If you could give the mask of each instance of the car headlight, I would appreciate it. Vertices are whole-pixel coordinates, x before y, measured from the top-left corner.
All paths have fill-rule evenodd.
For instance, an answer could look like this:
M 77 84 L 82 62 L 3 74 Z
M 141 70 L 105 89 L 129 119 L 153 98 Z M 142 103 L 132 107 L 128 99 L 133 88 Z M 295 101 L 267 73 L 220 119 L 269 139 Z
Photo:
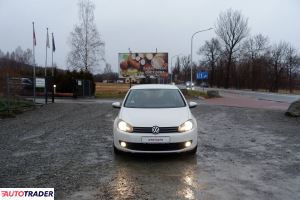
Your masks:
M 132 132 L 133 130 L 132 126 L 129 124 L 122 120 L 120 120 L 117 124 L 118 129 L 125 132 Z
M 178 131 L 180 132 L 184 132 L 189 131 L 193 129 L 193 124 L 192 120 L 189 120 L 185 122 L 178 127 Z

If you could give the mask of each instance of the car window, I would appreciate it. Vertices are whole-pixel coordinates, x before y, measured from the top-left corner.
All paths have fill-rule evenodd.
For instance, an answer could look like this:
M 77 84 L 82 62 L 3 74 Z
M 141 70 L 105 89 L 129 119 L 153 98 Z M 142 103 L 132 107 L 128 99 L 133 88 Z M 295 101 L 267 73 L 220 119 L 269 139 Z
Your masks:
M 185 102 L 182 95 L 181 94 L 178 89 L 132 89 L 126 98 L 124 106 L 126 107 L 133 108 L 171 108 L 182 107 L 186 106 Z

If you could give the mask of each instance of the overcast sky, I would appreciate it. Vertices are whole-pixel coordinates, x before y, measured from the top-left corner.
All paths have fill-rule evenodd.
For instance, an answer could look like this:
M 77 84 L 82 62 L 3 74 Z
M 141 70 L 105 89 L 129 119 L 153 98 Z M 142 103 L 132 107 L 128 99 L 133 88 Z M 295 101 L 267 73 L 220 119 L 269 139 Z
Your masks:
M 173 55 L 180 54 L 186 55 L 190 54 L 190 45 L 191 35 L 196 31 L 213 27 L 220 12 L 232 8 L 240 11 L 248 20 L 252 35 L 260 33 L 268 36 L 273 44 L 282 40 L 290 43 L 300 51 L 300 0 L 194 0 L 97 0 L 95 13 L 96 25 L 105 43 L 105 59 L 112 65 L 113 70 L 117 71 L 118 57 L 118 52 L 128 52 L 128 47 L 134 52 L 155 52 L 156 48 L 161 52 L 169 52 L 169 60 Z M 66 68 L 66 56 L 70 48 L 67 42 L 71 31 L 78 20 L 78 8 L 76 0 L 0 0 L 0 48 L 3 52 L 12 51 L 19 45 L 23 49 L 32 48 L 32 22 L 34 20 L 37 40 L 36 53 L 36 61 L 40 66 L 45 66 L 45 49 L 46 27 L 49 27 L 49 33 L 54 32 L 56 44 L 56 51 L 53 60 L 62 68 Z M 197 49 L 207 40 L 215 36 L 214 30 L 196 34 L 194 41 L 194 61 L 200 58 L 196 55 Z

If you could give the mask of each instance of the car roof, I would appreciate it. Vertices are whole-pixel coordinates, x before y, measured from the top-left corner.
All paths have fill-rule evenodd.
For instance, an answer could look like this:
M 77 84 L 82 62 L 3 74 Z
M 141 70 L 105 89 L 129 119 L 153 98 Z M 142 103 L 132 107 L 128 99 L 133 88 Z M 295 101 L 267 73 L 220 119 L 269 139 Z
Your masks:
M 133 89 L 178 89 L 178 87 L 174 85 L 166 84 L 143 84 L 139 85 L 136 85 L 130 88 Z

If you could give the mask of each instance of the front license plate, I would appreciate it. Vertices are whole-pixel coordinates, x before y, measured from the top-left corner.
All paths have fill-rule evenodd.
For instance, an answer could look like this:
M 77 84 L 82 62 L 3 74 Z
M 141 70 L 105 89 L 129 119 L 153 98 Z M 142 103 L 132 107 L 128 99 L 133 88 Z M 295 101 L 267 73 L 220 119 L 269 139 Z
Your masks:
M 142 137 L 142 143 L 169 143 L 170 141 L 170 137 Z

